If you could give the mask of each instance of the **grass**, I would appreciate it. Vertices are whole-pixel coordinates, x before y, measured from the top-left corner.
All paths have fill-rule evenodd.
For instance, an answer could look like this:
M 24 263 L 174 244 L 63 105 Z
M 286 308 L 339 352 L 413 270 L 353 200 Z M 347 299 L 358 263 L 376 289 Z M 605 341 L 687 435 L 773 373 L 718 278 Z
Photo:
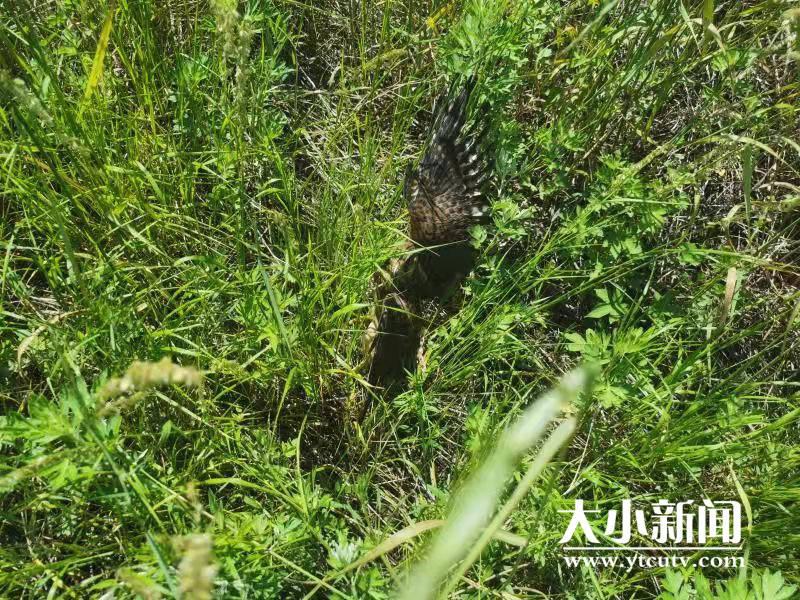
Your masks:
M 181 3 L 5 0 L 0 21 L 0 517 L 0 592 L 4 597 L 377 598 L 395 595 L 415 561 L 447 543 L 429 539 L 470 477 L 491 461 L 493 445 L 531 402 L 581 361 L 599 368 L 592 393 L 575 399 L 557 421 L 577 424 L 574 436 L 546 467 L 525 451 L 513 478 L 544 469 L 531 488 L 501 496 L 502 535 L 462 550 L 473 562 L 431 575 L 456 597 L 653 598 L 789 598 L 800 581 L 800 399 L 797 374 L 800 363 L 798 73 L 800 15 L 789 0 L 606 2 L 588 0 L 440 3 L 186 0 Z M 455 77 L 476 71 L 479 95 L 489 102 L 498 155 L 492 226 L 474 233 L 482 259 L 449 309 L 430 307 L 423 365 L 393 399 L 365 385 L 361 337 L 370 320 L 373 275 L 402 250 L 406 232 L 401 179 L 425 141 L 433 99 Z M 638 504 L 705 497 L 741 500 L 752 516 L 745 540 L 746 569 L 631 570 L 566 568 L 560 557 L 565 510 L 580 498 L 607 511 L 628 497 Z

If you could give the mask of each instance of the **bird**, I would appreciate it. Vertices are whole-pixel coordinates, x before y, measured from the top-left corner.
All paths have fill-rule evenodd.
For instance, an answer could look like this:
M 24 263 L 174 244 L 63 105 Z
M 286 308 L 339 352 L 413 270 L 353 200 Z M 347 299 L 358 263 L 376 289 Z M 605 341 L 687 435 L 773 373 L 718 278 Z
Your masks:
M 418 165 L 411 163 L 406 171 L 403 190 L 409 217 L 409 241 L 405 248 L 408 252 L 401 258 L 391 260 L 376 288 L 377 309 L 365 335 L 369 361 L 368 382 L 373 385 L 388 388 L 401 380 L 405 372 L 415 368 L 424 322 L 420 314 L 423 304 L 427 301 L 442 303 L 458 289 L 475 264 L 476 251 L 470 242 L 470 228 L 488 221 L 490 208 L 486 193 L 493 169 L 493 160 L 487 144 L 488 121 L 486 104 L 482 106 L 475 117 L 469 119 L 469 104 L 478 80 L 472 74 L 463 85 L 453 84 L 436 102 L 430 140 Z

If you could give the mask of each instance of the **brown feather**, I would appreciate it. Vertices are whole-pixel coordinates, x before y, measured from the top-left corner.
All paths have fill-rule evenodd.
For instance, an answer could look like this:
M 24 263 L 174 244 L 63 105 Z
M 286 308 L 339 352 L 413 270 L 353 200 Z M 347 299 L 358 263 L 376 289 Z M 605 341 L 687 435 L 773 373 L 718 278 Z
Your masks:
M 408 171 L 403 189 L 408 203 L 411 240 L 424 249 L 393 265 L 390 282 L 378 290 L 381 305 L 368 333 L 372 355 L 369 380 L 376 385 L 389 385 L 400 378 L 406 370 L 413 369 L 422 329 L 422 320 L 416 315 L 423 300 L 432 298 L 441 300 L 455 289 L 473 267 L 475 254 L 469 243 L 469 230 L 473 225 L 485 222 L 488 214 L 488 206 L 483 189 L 488 180 L 491 166 L 481 155 L 480 147 L 487 128 L 477 121 L 466 132 L 467 108 L 475 83 L 474 76 L 436 118 L 431 142 L 417 169 Z

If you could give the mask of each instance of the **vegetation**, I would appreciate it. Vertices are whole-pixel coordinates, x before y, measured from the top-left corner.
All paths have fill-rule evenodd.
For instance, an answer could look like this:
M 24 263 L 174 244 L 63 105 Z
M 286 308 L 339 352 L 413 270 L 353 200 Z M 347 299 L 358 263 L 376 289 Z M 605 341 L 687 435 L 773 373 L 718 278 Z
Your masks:
M 800 12 L 790 0 L 473 0 L 429 3 L 319 0 L 52 1 L 0 0 L 0 593 L 3 597 L 378 598 L 393 596 L 415 558 L 424 557 L 436 520 L 446 517 L 453 497 L 489 455 L 496 439 L 540 395 L 580 362 L 598 365 L 593 391 L 573 398 L 555 421 L 574 424 L 575 433 L 511 510 L 473 564 L 449 573 L 446 586 L 453 598 L 791 598 L 800 582 L 800 260 L 800 83 Z M 402 392 L 390 398 L 364 380 L 362 336 L 370 320 L 373 275 L 404 250 L 403 174 L 425 143 L 434 98 L 452 82 L 475 71 L 480 99 L 490 102 L 497 161 L 491 226 L 473 232 L 481 261 L 449 308 L 431 309 L 420 364 Z M 565 510 L 579 497 L 601 508 L 703 497 L 741 501 L 748 514 L 743 570 L 568 568 L 560 558 Z M 517 481 L 534 466 L 535 450 L 513 467 Z

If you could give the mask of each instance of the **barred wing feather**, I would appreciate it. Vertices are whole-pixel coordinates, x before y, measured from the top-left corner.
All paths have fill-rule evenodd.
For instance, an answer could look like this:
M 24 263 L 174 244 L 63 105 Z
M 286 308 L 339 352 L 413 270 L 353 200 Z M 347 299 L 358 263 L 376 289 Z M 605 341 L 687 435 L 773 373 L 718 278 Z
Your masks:
M 465 132 L 467 106 L 475 81 L 472 77 L 455 99 L 450 102 L 440 113 L 434 125 L 435 135 L 416 172 L 410 172 L 406 179 L 406 189 L 411 225 L 411 239 L 423 246 L 431 246 L 468 240 L 468 229 L 473 225 L 484 221 L 489 209 L 482 189 L 489 176 L 490 164 L 481 156 L 480 143 L 486 131 L 479 119 Z

